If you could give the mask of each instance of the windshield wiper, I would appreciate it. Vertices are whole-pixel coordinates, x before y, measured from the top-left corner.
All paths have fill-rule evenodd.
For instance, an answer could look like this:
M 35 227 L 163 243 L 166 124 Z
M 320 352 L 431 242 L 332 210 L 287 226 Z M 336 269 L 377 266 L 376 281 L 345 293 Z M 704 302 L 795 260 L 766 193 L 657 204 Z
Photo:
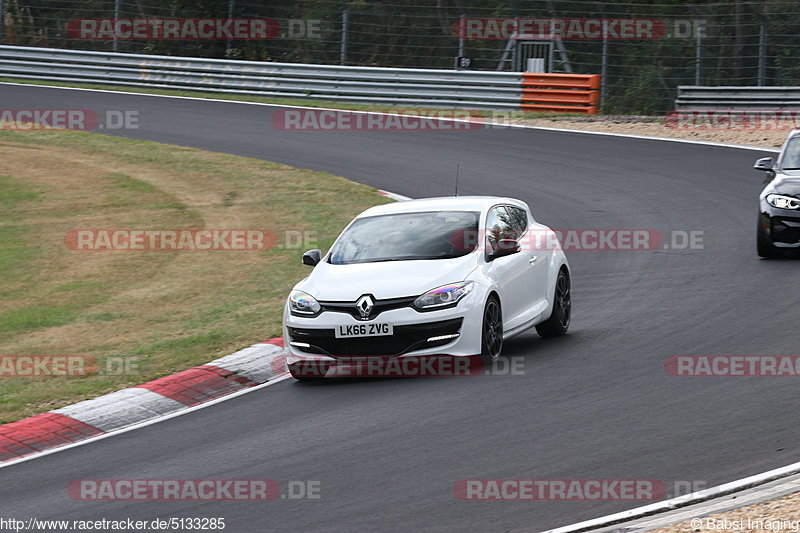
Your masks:
M 339 264 L 343 265 L 352 264 L 362 264 L 383 262 L 387 262 L 419 259 L 415 256 L 401 256 L 399 257 L 384 258 L 368 259 L 363 259 L 347 260 L 338 262 L 333 264 Z

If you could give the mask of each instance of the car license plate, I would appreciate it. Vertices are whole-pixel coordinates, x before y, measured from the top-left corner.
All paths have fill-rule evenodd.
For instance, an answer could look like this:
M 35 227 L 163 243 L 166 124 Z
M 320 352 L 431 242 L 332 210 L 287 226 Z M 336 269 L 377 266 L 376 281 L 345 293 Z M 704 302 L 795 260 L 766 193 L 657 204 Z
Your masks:
M 340 325 L 335 328 L 335 338 L 341 338 L 365 337 L 380 336 L 387 336 L 393 334 L 393 325 L 384 323 L 371 323 L 367 324 Z

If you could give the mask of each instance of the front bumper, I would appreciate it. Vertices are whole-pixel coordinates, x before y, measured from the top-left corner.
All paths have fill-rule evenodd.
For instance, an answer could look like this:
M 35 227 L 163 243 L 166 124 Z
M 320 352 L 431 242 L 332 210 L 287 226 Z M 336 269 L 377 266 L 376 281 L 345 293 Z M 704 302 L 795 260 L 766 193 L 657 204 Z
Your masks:
M 762 202 L 762 206 L 759 224 L 775 247 L 782 248 L 800 248 L 800 213 L 771 207 Z
M 446 355 L 467 356 L 480 354 L 482 323 L 482 309 L 476 309 L 470 294 L 455 307 L 431 312 L 419 312 L 409 307 L 384 311 L 376 319 L 361 321 L 347 313 L 327 311 L 314 318 L 292 316 L 286 306 L 284 313 L 284 343 L 286 348 L 288 364 L 309 360 L 335 362 L 339 358 L 366 357 L 374 356 L 407 357 L 426 355 Z M 387 323 L 393 325 L 394 335 L 384 336 L 345 338 L 335 338 L 335 327 L 366 323 Z
M 463 317 L 442 321 L 394 326 L 393 335 L 368 337 L 336 338 L 334 329 L 320 328 L 304 328 L 288 327 L 289 343 L 305 352 L 321 355 L 336 356 L 399 356 L 410 352 L 444 346 L 456 340 L 460 335 Z

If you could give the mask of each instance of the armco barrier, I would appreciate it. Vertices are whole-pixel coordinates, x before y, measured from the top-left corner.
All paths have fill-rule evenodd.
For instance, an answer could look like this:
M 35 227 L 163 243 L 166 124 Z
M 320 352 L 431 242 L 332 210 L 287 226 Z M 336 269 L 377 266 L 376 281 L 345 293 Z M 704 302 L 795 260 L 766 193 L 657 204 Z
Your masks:
M 712 111 L 779 110 L 800 109 L 800 87 L 791 87 L 721 86 L 717 87 L 707 86 L 678 86 L 678 97 L 675 103 L 675 109 L 679 111 Z
M 504 72 L 358 67 L 245 61 L 98 52 L 0 45 L 0 77 L 141 87 L 200 90 L 214 92 L 360 103 L 414 106 L 476 108 L 513 110 L 564 111 L 596 113 L 599 96 L 599 75 L 531 74 Z
M 600 75 L 556 74 L 522 73 L 522 101 L 521 106 L 522 110 L 539 111 L 550 111 L 597 114 L 600 97 Z

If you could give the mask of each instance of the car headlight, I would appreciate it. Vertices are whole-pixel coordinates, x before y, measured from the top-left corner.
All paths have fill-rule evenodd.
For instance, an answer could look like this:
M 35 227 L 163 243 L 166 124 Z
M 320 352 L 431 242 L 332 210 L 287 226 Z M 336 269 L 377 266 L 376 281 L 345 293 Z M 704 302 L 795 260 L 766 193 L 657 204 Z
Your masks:
M 777 208 L 783 209 L 796 210 L 800 209 L 800 199 L 795 198 L 793 197 L 776 194 L 769 194 L 766 198 L 768 203 L 773 206 Z
M 291 313 L 303 316 L 313 316 L 319 313 L 321 309 L 321 307 L 314 297 L 302 291 L 294 290 L 289 294 L 289 302 Z
M 470 292 L 474 286 L 474 282 L 469 281 L 449 284 L 435 288 L 418 297 L 414 302 L 414 306 L 421 310 L 426 310 L 444 307 L 454 305 Z

